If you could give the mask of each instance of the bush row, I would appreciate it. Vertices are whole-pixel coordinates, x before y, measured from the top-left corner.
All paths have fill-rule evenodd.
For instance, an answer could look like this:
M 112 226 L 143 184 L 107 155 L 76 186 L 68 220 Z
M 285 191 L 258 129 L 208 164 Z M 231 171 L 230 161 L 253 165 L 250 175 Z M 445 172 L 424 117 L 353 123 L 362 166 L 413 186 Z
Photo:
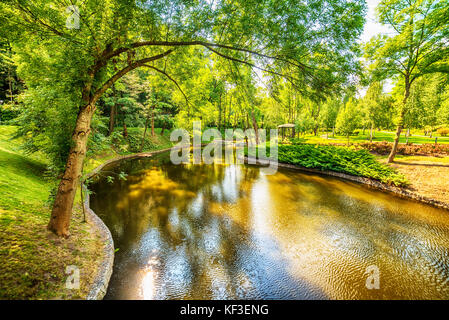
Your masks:
M 278 152 L 279 162 L 317 169 L 324 171 L 326 170 L 345 173 L 357 176 L 365 177 L 374 179 L 390 185 L 403 186 L 407 184 L 406 178 L 390 167 L 377 161 L 375 157 L 366 150 L 362 149 L 358 150 L 348 147 L 342 147 L 327 145 L 295 144 L 297 145 L 279 145 Z
M 449 144 L 423 144 L 419 145 L 415 144 L 398 144 L 398 154 L 407 155 L 449 155 Z M 392 148 L 393 143 L 387 142 L 375 142 L 371 143 L 367 142 L 357 144 L 357 146 L 365 149 L 372 152 L 383 155 L 389 154 Z

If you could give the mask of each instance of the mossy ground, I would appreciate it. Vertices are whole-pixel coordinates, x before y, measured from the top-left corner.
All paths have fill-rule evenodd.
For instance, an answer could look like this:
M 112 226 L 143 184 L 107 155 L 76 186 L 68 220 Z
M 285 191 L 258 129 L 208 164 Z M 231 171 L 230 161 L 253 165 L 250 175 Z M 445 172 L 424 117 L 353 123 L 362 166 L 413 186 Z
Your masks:
M 84 222 L 78 193 L 70 227 L 71 236 L 67 239 L 60 239 L 46 229 L 50 217 L 49 196 L 57 181 L 46 175 L 47 162 L 42 154 L 24 155 L 20 148 L 21 140 L 10 140 L 17 128 L 12 126 L 0 126 L 0 299 L 82 299 L 86 297 L 89 287 L 96 275 L 98 264 L 101 260 L 103 243 L 93 231 L 90 225 Z M 129 133 L 130 139 L 124 140 L 119 146 L 106 146 L 105 150 L 110 150 L 99 154 L 92 154 L 85 167 L 86 172 L 106 161 L 119 155 L 132 153 L 126 143 L 140 143 L 142 130 L 132 128 Z M 148 134 L 143 151 L 149 151 L 166 148 L 171 145 L 167 136 Z M 66 289 L 66 268 L 72 265 L 80 269 L 80 290 Z M 131 144 L 131 149 L 137 147 Z
M 16 128 L 9 126 L 0 126 L 0 299 L 71 299 L 84 298 L 96 273 L 96 267 L 101 255 L 103 245 L 98 237 L 93 233 L 89 224 L 84 222 L 80 207 L 74 210 L 71 226 L 71 237 L 67 239 L 60 239 L 46 229 L 50 214 L 50 209 L 48 205 L 49 194 L 55 181 L 45 175 L 46 169 L 46 164 L 41 155 L 28 156 L 21 153 L 20 148 L 20 141 L 10 139 Z M 72 265 L 77 266 L 80 270 L 80 290 L 67 289 L 65 285 L 67 277 L 65 273 L 66 267 Z

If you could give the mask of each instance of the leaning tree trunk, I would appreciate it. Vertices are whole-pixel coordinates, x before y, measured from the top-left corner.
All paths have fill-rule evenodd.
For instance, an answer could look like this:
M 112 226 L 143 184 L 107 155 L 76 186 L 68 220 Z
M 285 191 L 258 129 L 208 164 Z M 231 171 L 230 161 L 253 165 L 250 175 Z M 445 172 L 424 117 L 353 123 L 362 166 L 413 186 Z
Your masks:
M 143 151 L 146 135 L 147 130 L 148 126 L 148 117 L 146 117 L 145 122 L 145 126 L 143 135 L 140 150 L 139 148 L 139 152 L 142 152 Z M 154 134 L 154 131 L 153 132 Z
M 153 105 L 152 104 L 151 115 L 151 134 L 153 138 L 155 135 L 155 131 L 154 116 L 154 110 L 155 106 Z
M 52 210 L 50 221 L 47 228 L 59 236 L 67 237 L 70 235 L 69 231 L 69 227 L 74 199 L 76 191 L 81 175 L 83 163 L 86 154 L 87 146 L 87 142 L 90 131 L 91 120 L 95 109 L 92 103 L 80 108 L 77 118 L 75 128 L 72 135 L 72 145 L 70 149 L 64 173 L 60 183 L 58 189 Z
M 408 99 L 410 92 L 410 84 L 409 79 L 410 78 L 406 77 L 405 82 L 405 91 L 402 108 L 399 120 L 395 138 L 392 150 L 391 150 L 387 163 L 391 163 L 393 162 L 397 152 L 400 136 L 403 127 L 406 108 L 407 99 Z

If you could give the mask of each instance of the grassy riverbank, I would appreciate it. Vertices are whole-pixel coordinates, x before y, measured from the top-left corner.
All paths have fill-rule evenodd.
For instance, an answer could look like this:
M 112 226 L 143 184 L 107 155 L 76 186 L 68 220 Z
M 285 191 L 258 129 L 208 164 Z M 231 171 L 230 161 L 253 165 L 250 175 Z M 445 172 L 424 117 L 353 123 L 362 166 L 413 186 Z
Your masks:
M 10 139 L 16 127 L 6 126 L 0 126 L 0 263 L 0 299 L 47 299 L 54 298 L 58 299 L 81 298 L 86 296 L 88 287 L 95 275 L 96 263 L 101 256 L 102 243 L 92 231 L 89 224 L 82 222 L 82 216 L 79 209 L 75 210 L 71 226 L 71 232 L 72 236 L 68 239 L 59 239 L 46 230 L 50 212 L 48 201 L 50 191 L 54 185 L 55 181 L 45 175 L 47 162 L 42 155 L 27 156 L 20 152 L 20 141 Z M 76 265 L 80 270 L 80 290 L 65 289 L 66 276 L 65 271 L 68 265 Z
M 47 161 L 42 154 L 25 155 L 20 150 L 21 140 L 10 140 L 16 129 L 14 126 L 0 126 L 0 299 L 81 299 L 86 297 L 90 285 L 95 277 L 98 264 L 101 260 L 103 243 L 93 231 L 88 223 L 84 223 L 78 199 L 74 211 L 70 229 L 71 237 L 67 239 L 59 239 L 46 229 L 50 214 L 49 199 L 50 192 L 58 182 L 46 174 Z M 124 139 L 113 146 L 104 145 L 101 153 L 90 152 L 85 171 L 119 155 L 131 153 L 125 143 L 129 141 L 140 142 L 141 129 L 131 129 L 129 133 L 130 139 Z M 65 273 L 66 267 L 72 265 L 77 266 L 80 271 L 80 290 L 66 289 L 65 284 L 67 276 Z M 149 135 L 146 140 L 144 152 L 169 147 L 170 143 L 167 137 Z

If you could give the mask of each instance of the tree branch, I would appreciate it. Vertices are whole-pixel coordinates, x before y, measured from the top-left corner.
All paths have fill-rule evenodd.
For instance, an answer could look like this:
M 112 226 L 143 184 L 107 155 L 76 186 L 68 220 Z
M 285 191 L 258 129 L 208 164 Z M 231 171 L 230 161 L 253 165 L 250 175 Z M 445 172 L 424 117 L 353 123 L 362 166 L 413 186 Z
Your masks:
M 208 46 L 204 46 L 208 49 L 218 55 L 228 60 L 245 64 L 249 66 L 265 72 L 271 73 L 272 74 L 277 75 L 290 80 L 291 81 L 296 80 L 294 81 L 298 81 L 298 80 L 291 76 L 285 75 L 278 72 L 262 68 L 254 64 L 247 61 L 232 57 L 229 56 L 219 52 L 216 50 Z
M 173 78 L 168 74 L 166 72 L 155 67 L 147 64 L 142 65 L 149 68 L 150 68 L 164 75 L 174 83 L 183 95 L 187 103 L 190 104 L 190 101 L 189 101 L 187 96 L 182 89 L 175 79 Z
M 170 54 L 175 49 L 170 49 L 162 53 L 152 57 L 142 59 L 136 61 L 124 68 L 119 71 L 115 74 L 102 85 L 94 94 L 91 100 L 91 103 L 94 104 L 108 88 L 124 75 L 133 70 L 149 62 L 157 60 L 162 58 Z
M 307 68 L 312 69 L 312 68 L 298 62 L 293 62 L 285 58 L 276 56 L 272 56 L 261 53 L 253 50 L 227 45 L 213 43 L 202 41 L 143 41 L 139 42 L 135 42 L 128 47 L 119 48 L 104 56 L 106 60 L 112 57 L 116 56 L 133 48 L 137 48 L 147 46 L 193 46 L 197 45 L 209 48 L 212 47 L 217 47 L 230 50 L 249 53 L 263 58 L 271 59 L 285 62 L 300 68 L 303 70 Z

